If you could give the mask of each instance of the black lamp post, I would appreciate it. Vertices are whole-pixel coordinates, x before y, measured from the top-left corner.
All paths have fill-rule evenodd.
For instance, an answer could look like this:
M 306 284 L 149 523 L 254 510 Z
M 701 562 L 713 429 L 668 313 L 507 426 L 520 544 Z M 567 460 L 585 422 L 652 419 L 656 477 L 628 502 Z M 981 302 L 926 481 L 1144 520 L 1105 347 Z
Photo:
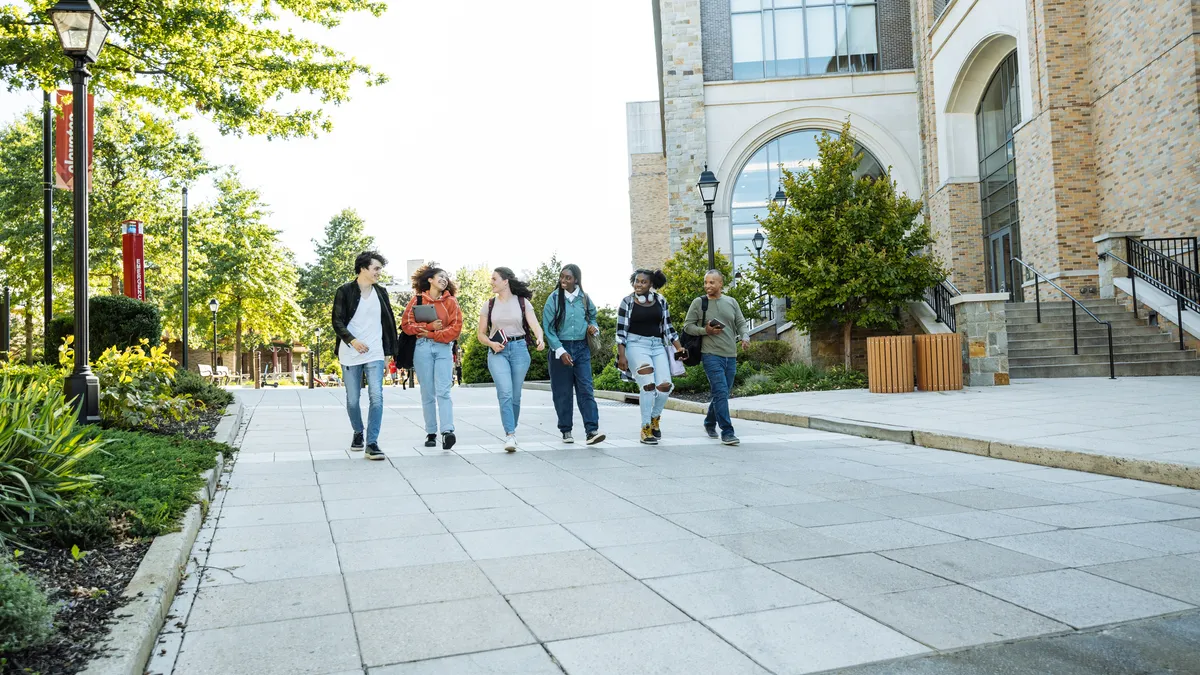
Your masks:
M 753 237 L 752 240 L 756 253 L 756 257 L 760 257 L 765 242 L 765 238 L 761 231 L 757 231 Z
M 90 0 L 61 0 L 48 11 L 65 53 L 73 60 L 72 77 L 72 148 L 74 179 L 73 201 L 74 239 L 74 371 L 65 379 L 64 398 L 78 406 L 79 422 L 84 423 L 99 423 L 99 381 L 90 369 L 89 350 L 88 277 L 89 273 L 88 226 L 89 161 L 87 139 L 87 80 L 90 76 L 87 65 L 96 61 L 109 31 L 96 4 Z
M 708 269 L 715 269 L 715 249 L 713 227 L 713 211 L 712 207 L 716 197 L 716 193 L 719 182 L 705 164 L 705 168 L 702 173 L 697 184 L 705 207 L 708 253 Z
M 182 191 L 182 318 L 182 349 L 181 362 L 183 371 L 188 369 L 189 333 L 189 300 L 188 249 L 188 188 L 183 186 Z
M 219 307 L 219 303 L 217 299 L 214 298 L 209 301 L 208 305 L 213 315 L 213 347 L 211 364 L 215 374 L 217 363 L 217 315 Z
M 775 204 L 781 210 L 785 209 L 787 204 L 788 198 L 781 185 L 780 185 L 772 200 Z

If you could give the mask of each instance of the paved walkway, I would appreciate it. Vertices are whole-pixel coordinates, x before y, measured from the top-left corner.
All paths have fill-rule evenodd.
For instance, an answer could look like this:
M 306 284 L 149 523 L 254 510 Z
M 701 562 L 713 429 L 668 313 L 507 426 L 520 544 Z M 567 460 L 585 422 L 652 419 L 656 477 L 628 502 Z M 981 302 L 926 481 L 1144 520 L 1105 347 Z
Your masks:
M 909 394 L 873 394 L 866 390 L 855 390 L 768 395 L 734 400 L 732 406 L 807 415 L 818 415 L 899 426 L 912 429 L 966 435 L 986 439 L 1195 466 L 1200 466 L 1200 376 L 1129 378 L 1071 378 L 1014 380 L 1010 386 L 969 388 L 951 392 L 916 392 Z
M 805 673 L 1192 610 L 1200 603 L 1200 492 L 805 429 L 740 421 L 741 448 L 724 447 L 704 438 L 698 416 L 668 411 L 663 421 L 667 443 L 655 449 L 636 444 L 636 408 L 616 403 L 601 405 L 602 423 L 613 440 L 595 448 L 559 444 L 548 393 L 526 391 L 519 454 L 504 454 L 492 390 L 455 389 L 460 445 L 451 453 L 411 446 L 422 439 L 415 393 L 387 389 L 383 444 L 390 462 L 368 462 L 344 450 L 349 440 L 340 391 L 285 389 L 237 393 L 248 406 L 241 451 L 196 546 L 192 569 L 149 667 L 149 673 L 282 675 L 675 674 Z

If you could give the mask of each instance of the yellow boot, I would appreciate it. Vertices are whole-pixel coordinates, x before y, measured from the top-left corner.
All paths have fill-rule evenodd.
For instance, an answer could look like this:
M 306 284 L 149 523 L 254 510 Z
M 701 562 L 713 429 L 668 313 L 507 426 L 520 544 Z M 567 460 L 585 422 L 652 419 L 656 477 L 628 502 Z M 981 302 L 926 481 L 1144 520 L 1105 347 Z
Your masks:
M 660 439 L 662 436 L 660 428 L 660 423 L 661 417 L 653 417 L 651 421 L 651 427 L 653 435 L 656 439 Z
M 656 445 L 658 441 L 653 432 L 652 424 L 647 424 L 642 426 L 641 430 L 640 441 L 641 443 L 651 445 Z

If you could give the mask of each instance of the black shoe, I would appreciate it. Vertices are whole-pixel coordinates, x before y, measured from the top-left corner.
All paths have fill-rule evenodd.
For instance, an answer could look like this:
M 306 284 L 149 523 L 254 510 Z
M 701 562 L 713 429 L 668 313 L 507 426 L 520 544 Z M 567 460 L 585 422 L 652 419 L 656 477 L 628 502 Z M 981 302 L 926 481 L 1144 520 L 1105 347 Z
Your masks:
M 597 444 L 602 442 L 606 439 L 606 435 L 602 433 L 598 432 L 588 432 L 586 437 L 586 441 L 587 445 L 592 445 Z
M 718 439 L 719 437 L 718 433 L 715 427 L 705 427 L 705 430 L 709 438 Z
M 721 444 L 732 446 L 736 446 L 740 444 L 740 440 L 736 436 L 732 434 L 722 435 L 721 440 Z
M 449 431 L 442 434 L 442 450 L 450 450 L 456 442 L 456 437 L 453 431 Z
M 427 436 L 424 445 L 426 447 L 436 447 L 437 441 L 437 434 L 427 434 Z
M 354 433 L 351 445 L 349 450 L 356 451 L 362 451 L 364 448 L 364 434 L 361 432 Z
M 574 440 L 572 434 L 572 432 L 568 431 L 562 431 L 562 439 L 563 443 L 568 444 L 573 444 Z
M 376 443 L 371 443 L 367 445 L 364 456 L 366 459 L 380 461 L 386 459 L 385 455 L 381 450 Z

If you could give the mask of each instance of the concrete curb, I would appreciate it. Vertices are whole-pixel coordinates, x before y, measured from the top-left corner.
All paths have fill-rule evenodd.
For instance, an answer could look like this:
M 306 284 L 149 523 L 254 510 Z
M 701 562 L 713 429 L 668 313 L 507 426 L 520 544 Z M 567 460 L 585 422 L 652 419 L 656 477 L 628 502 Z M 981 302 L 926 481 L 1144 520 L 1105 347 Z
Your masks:
M 1085 453 L 1067 449 L 1030 446 L 969 436 L 950 434 L 833 417 L 821 417 L 760 409 L 730 408 L 731 417 L 751 421 L 758 421 L 825 431 L 1002 459 L 1041 466 L 1066 469 L 1200 490 L 1200 467 L 1108 455 Z M 666 408 L 677 411 L 704 414 L 707 407 L 702 403 L 669 398 Z M 626 402 L 626 396 L 635 399 L 637 395 L 620 392 L 596 390 L 595 397 Z M 525 388 L 549 392 L 549 385 L 526 383 Z
M 113 621 L 107 635 L 99 644 L 101 654 L 89 663 L 81 675 L 142 675 L 177 590 L 192 547 L 197 537 L 209 503 L 213 499 L 224 464 L 224 457 L 218 453 L 215 466 L 204 473 L 206 481 L 197 494 L 198 503 L 190 507 L 185 514 L 179 531 L 156 537 L 122 595 L 130 599 Z M 214 441 L 231 444 L 236 436 L 244 411 L 243 404 L 235 401 L 227 410 L 217 427 Z

